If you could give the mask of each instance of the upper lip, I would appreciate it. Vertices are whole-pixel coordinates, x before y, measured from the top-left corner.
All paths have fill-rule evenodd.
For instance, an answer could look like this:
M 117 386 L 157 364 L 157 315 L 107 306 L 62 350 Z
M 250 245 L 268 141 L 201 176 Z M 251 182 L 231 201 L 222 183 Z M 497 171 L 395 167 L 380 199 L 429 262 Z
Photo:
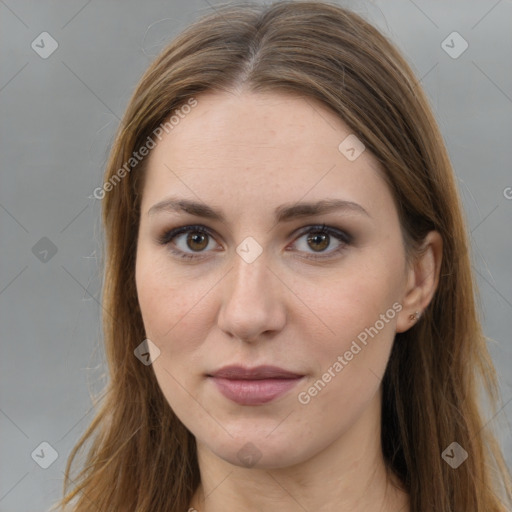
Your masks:
M 223 367 L 216 371 L 207 375 L 210 376 L 230 379 L 249 380 L 256 380 L 276 378 L 289 379 L 303 377 L 303 375 L 292 372 L 279 367 L 267 365 L 263 365 L 251 368 L 242 367 L 242 366 L 231 365 Z

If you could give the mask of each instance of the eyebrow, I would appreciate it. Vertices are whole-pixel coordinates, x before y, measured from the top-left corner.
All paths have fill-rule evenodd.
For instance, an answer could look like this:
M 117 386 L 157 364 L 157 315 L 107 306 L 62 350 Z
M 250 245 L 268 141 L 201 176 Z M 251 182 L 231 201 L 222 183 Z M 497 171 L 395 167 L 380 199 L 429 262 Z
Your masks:
M 371 218 L 370 214 L 359 204 L 351 201 L 336 199 L 325 199 L 317 202 L 307 202 L 284 204 L 276 208 L 274 212 L 276 222 L 285 222 L 300 218 L 315 216 L 328 213 L 339 210 L 362 214 Z M 152 215 L 159 212 L 185 212 L 195 216 L 225 222 L 222 212 L 203 203 L 189 200 L 171 197 L 155 204 L 148 211 L 148 215 Z

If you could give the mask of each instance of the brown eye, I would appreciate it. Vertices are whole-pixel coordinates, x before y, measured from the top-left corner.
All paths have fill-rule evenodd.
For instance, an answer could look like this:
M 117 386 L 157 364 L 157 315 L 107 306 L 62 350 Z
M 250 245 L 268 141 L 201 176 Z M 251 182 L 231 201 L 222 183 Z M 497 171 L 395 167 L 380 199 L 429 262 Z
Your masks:
M 222 250 L 215 238 L 208 229 L 200 225 L 194 226 L 185 226 L 173 229 L 159 236 L 157 240 L 159 244 L 167 246 L 172 253 L 181 258 L 189 260 L 207 257 L 211 251 Z M 333 257 L 346 250 L 353 240 L 351 235 L 341 230 L 323 225 L 309 226 L 293 245 L 295 250 L 305 254 L 304 258 L 316 259 Z
M 194 226 L 185 226 L 173 229 L 162 234 L 157 240 L 161 245 L 167 246 L 172 253 L 181 258 L 190 260 L 206 256 L 210 252 L 219 248 L 219 246 L 215 241 L 215 239 L 208 229 L 200 225 Z
M 330 235 L 326 234 L 319 233 L 317 234 L 310 235 L 307 239 L 308 246 L 310 247 L 315 251 L 322 251 L 328 247 L 330 243 Z
M 188 247 L 189 248 L 194 251 L 201 251 L 208 246 L 208 235 L 203 233 L 195 232 L 189 232 L 186 242 Z
M 344 251 L 351 245 L 353 238 L 349 233 L 336 228 L 323 225 L 317 225 L 313 226 L 308 226 L 296 240 L 293 245 L 294 249 L 300 253 L 302 253 L 304 258 L 309 259 L 317 259 L 317 260 L 336 257 Z

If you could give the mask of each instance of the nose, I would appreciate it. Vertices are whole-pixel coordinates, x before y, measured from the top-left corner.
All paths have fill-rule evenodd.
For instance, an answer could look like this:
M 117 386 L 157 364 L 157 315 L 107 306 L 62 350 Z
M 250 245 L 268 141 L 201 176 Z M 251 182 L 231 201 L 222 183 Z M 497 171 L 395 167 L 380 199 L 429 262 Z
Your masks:
M 234 258 L 234 266 L 224 281 L 222 292 L 222 304 L 219 312 L 218 321 L 219 328 L 232 337 L 247 342 L 252 342 L 271 337 L 283 329 L 286 322 L 286 308 L 284 303 L 283 288 L 282 284 L 268 267 L 266 259 L 262 253 L 255 261 L 248 263 L 236 254 Z

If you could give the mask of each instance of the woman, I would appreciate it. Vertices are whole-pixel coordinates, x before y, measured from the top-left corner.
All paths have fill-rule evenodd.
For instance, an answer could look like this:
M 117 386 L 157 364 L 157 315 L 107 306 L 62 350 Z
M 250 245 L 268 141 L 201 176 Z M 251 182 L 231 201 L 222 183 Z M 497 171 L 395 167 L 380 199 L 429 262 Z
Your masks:
M 267 6 L 230 4 L 190 27 L 162 52 L 143 77 L 128 106 L 111 153 L 104 184 L 94 194 L 102 199 L 107 248 L 104 294 L 106 348 L 111 378 L 98 414 L 70 456 L 66 470 L 72 487 L 60 505 L 71 510 L 201 512 L 241 510 L 394 511 L 504 511 L 512 496 L 510 477 L 501 453 L 480 412 L 477 400 L 480 383 L 485 385 L 493 404 L 496 396 L 495 374 L 476 313 L 466 230 L 448 156 L 423 92 L 406 62 L 382 35 L 353 13 L 327 3 L 281 2 Z M 80 475 L 71 477 L 71 463 L 90 439 L 92 443 Z

